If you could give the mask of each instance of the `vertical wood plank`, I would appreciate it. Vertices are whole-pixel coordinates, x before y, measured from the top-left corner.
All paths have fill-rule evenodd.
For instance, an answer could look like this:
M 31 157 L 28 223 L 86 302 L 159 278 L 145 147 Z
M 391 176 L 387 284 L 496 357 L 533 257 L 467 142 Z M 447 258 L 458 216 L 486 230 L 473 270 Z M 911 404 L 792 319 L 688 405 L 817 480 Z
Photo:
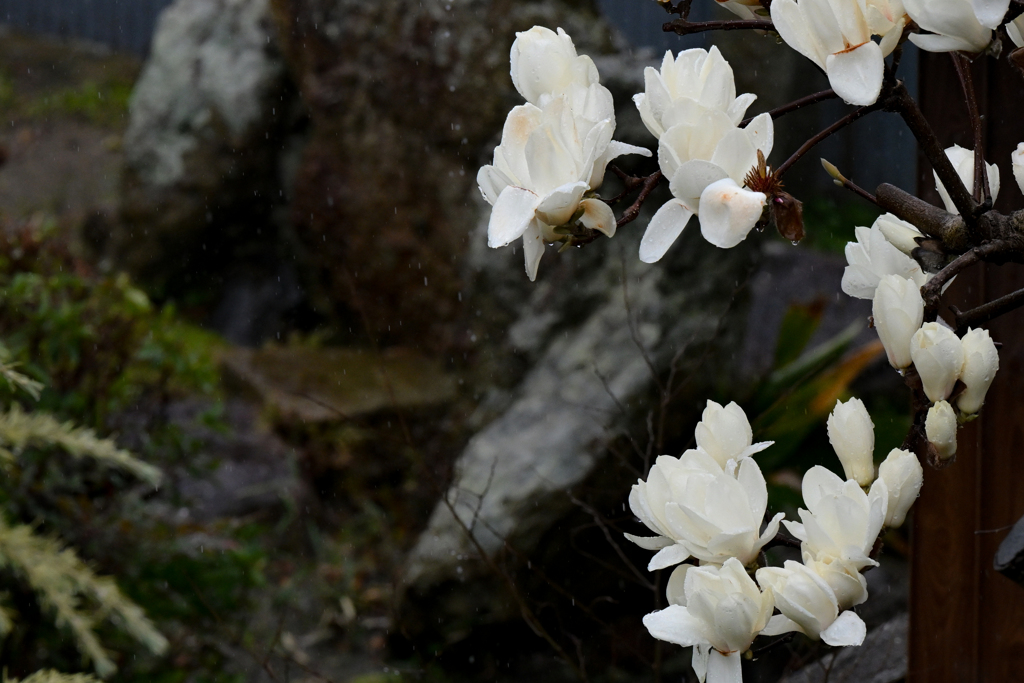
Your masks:
M 961 431 L 957 463 L 941 472 L 926 467 L 924 488 L 914 513 L 909 681 L 935 683 L 1024 682 L 1024 589 L 992 570 L 992 557 L 1011 524 L 1024 514 L 1024 486 L 1019 471 L 1024 452 L 1024 403 L 1021 399 L 1020 378 L 1024 368 L 1024 347 L 1017 333 L 1024 324 L 1024 312 L 1013 313 L 989 325 L 994 339 L 1005 344 L 1000 351 L 1001 369 L 990 392 L 983 416 Z M 1024 82 L 1002 62 L 978 58 L 973 67 L 985 119 L 989 161 L 999 164 L 1003 182 L 998 205 L 1003 209 L 1022 205 L 1020 194 L 1012 180 L 1008 154 L 1024 136 L 1019 117 Z M 924 55 L 920 82 L 922 106 L 944 143 L 973 147 L 958 83 L 947 55 Z M 984 267 L 959 278 L 950 292 L 950 302 L 963 308 L 1024 287 L 1024 267 Z M 926 163 L 921 163 L 920 191 L 935 200 L 933 179 Z

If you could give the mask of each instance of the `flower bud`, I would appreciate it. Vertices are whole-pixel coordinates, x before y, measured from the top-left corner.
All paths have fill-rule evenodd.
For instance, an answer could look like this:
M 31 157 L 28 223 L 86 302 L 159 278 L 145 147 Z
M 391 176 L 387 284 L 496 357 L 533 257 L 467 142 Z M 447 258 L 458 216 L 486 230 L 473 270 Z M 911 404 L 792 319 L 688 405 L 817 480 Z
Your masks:
M 844 403 L 838 401 L 827 421 L 827 430 L 829 439 L 843 466 L 846 478 L 855 480 L 860 486 L 868 486 L 874 479 L 873 451 L 874 447 L 874 425 L 862 401 L 855 397 Z
M 896 528 L 902 525 L 908 511 L 918 496 L 923 483 L 923 470 L 916 456 L 907 450 L 893 449 L 879 467 L 879 477 L 886 482 L 889 497 L 885 522 L 886 527 Z
M 1016 181 L 1022 192 L 1024 192 L 1024 141 L 1017 146 L 1015 151 L 1011 153 L 1011 160 L 1013 172 Z
M 912 337 L 910 345 L 910 355 L 921 378 L 925 394 L 931 402 L 943 401 L 949 396 L 964 366 L 964 351 L 961 341 L 952 330 L 938 323 L 925 323 Z
M 898 275 L 891 274 L 882 278 L 875 292 L 872 308 L 874 323 L 891 365 L 899 370 L 911 365 L 910 340 L 920 327 L 923 320 L 924 306 L 919 287 L 916 283 Z
M 916 238 L 923 238 L 922 233 L 910 223 L 902 220 L 890 213 L 886 213 L 876 220 L 873 227 L 877 226 L 885 237 L 888 242 L 909 256 L 918 245 Z
M 981 329 L 969 329 L 961 341 L 964 354 L 964 363 L 960 378 L 966 387 L 957 399 L 958 408 L 965 414 L 976 414 L 981 408 L 986 394 L 999 367 L 999 359 L 997 350 L 987 330 Z
M 943 400 L 936 403 L 930 408 L 926 417 L 925 426 L 926 436 L 941 460 L 947 460 L 956 454 L 956 442 L 957 420 L 955 413 L 949 403 Z

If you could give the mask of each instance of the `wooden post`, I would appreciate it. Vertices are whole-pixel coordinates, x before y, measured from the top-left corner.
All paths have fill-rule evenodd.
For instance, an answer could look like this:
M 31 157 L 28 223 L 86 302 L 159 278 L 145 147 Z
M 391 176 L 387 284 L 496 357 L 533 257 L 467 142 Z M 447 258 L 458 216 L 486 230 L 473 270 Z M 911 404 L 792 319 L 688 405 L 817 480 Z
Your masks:
M 961 430 L 956 464 L 940 472 L 926 467 L 922 495 L 914 509 L 912 557 L 909 682 L 916 683 L 1006 683 L 1024 680 L 1024 588 L 993 570 L 993 559 L 1000 542 L 1024 512 L 1024 334 L 1024 312 L 1022 308 L 988 325 L 994 340 L 1002 343 L 999 373 L 988 395 L 982 417 Z M 977 58 L 972 68 L 986 125 L 988 160 L 999 165 L 1002 183 L 997 206 L 1004 210 L 1024 206 L 1010 167 L 1009 153 L 1024 139 L 1024 80 L 1003 59 Z M 972 148 L 966 107 L 948 54 L 924 54 L 921 63 L 921 105 L 943 142 Z M 959 277 L 951 291 L 951 301 L 962 308 L 1024 288 L 1024 266 L 984 266 Z M 922 194 L 938 202 L 931 171 L 922 160 L 919 184 Z

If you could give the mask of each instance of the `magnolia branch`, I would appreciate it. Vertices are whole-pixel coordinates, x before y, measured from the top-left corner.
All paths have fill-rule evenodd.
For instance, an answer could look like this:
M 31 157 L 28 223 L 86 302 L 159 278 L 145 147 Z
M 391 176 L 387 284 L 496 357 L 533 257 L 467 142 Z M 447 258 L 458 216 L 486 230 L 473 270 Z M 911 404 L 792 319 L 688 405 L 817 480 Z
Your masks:
M 1021 289 L 987 303 L 966 311 L 961 311 L 955 306 L 949 307 L 954 317 L 954 326 L 959 333 L 963 332 L 970 328 L 986 323 L 1002 315 L 1024 306 L 1024 289 Z
M 721 20 L 697 22 L 691 22 L 685 18 L 681 18 L 663 24 L 663 32 L 673 32 L 681 36 L 713 31 L 751 30 L 774 31 L 774 24 L 769 20 Z
M 769 111 L 768 113 L 774 121 L 787 114 L 807 106 L 838 97 L 833 89 L 827 89 L 798 99 Z M 745 119 L 740 123 L 740 127 L 745 127 L 756 118 L 752 116 Z
M 982 202 L 977 210 L 985 211 L 991 208 L 992 200 L 986 165 L 984 159 L 983 130 L 969 63 L 966 57 L 958 53 L 950 53 L 958 78 L 966 100 L 973 135 L 974 147 L 974 178 L 973 197 L 976 202 Z

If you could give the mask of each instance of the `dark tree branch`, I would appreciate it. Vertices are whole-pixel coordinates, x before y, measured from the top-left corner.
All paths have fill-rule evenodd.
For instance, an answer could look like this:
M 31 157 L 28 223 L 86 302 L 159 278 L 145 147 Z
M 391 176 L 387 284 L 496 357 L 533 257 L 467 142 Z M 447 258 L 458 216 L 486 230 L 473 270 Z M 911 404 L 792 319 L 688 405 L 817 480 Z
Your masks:
M 901 189 L 887 183 L 879 186 L 876 190 L 876 198 L 881 208 L 914 225 L 926 235 L 940 240 L 946 249 L 954 253 L 960 253 L 966 250 L 968 246 L 965 224 L 961 216 L 951 214 Z
M 954 316 L 955 327 L 958 333 L 964 332 L 970 327 L 975 327 L 1024 306 L 1024 288 L 972 309 L 961 311 L 955 307 L 949 307 Z
M 952 165 L 938 139 L 917 103 L 910 95 L 901 81 L 895 87 L 892 95 L 888 100 L 886 109 L 899 113 L 917 140 L 926 157 L 946 189 L 958 211 L 968 223 L 968 228 L 973 228 L 973 222 L 977 205 Z
M 774 31 L 774 24 L 769 20 L 722 20 L 698 22 L 690 22 L 685 17 L 668 22 L 663 25 L 663 31 L 672 32 L 682 36 L 718 30 L 724 31 L 737 30 L 752 30 Z
M 846 127 L 865 115 L 882 108 L 881 102 L 876 102 L 876 104 L 860 108 L 842 118 L 807 141 L 788 159 L 775 171 L 775 177 L 780 179 L 786 171 L 809 151 L 818 144 L 832 135 Z
M 974 141 L 974 176 L 973 199 L 981 205 L 975 210 L 982 213 L 992 207 L 992 199 L 984 156 L 983 128 L 978 109 L 975 90 L 968 60 L 961 53 L 950 53 L 959 80 L 966 100 Z
M 836 93 L 831 89 L 823 91 L 806 96 L 776 108 L 768 112 L 774 121 L 775 120 L 786 114 L 816 103 L 837 97 Z M 749 117 L 740 122 L 740 127 L 744 127 L 750 123 L 755 117 Z
M 642 207 L 647 198 L 650 194 L 660 182 L 663 177 L 662 171 L 657 171 L 643 179 L 643 186 L 641 191 L 634 203 L 628 207 L 617 221 L 617 228 L 625 225 L 631 222 L 637 218 Z

